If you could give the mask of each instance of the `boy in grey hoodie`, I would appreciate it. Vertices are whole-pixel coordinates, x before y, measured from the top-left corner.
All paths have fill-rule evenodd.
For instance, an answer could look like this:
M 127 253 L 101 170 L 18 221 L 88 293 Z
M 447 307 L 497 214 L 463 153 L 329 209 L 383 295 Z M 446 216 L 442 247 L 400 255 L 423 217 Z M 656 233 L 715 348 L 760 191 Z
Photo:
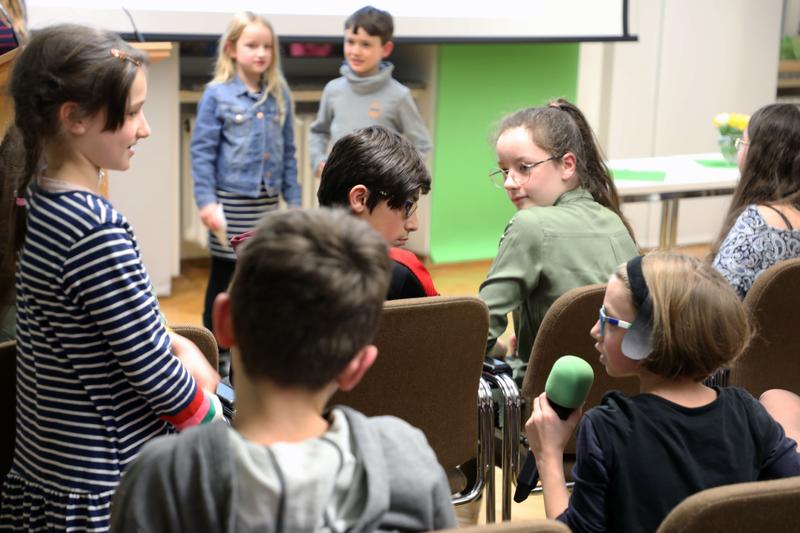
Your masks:
M 367 5 L 353 13 L 345 22 L 344 56 L 346 61 L 340 69 L 341 77 L 332 80 L 324 88 L 317 117 L 311 126 L 310 146 L 311 162 L 317 176 L 321 176 L 329 144 L 357 129 L 373 125 L 381 125 L 406 136 L 423 157 L 430 153 L 432 146 L 428 132 L 411 96 L 410 90 L 392 78 L 393 65 L 385 60 L 393 51 L 393 19 L 389 13 Z
M 325 404 L 338 389 L 352 390 L 375 360 L 378 348 L 371 344 L 387 289 L 390 264 L 384 239 L 344 210 L 316 209 L 269 213 L 238 251 L 238 261 L 229 292 L 218 295 L 213 314 L 216 335 L 222 345 L 230 346 L 236 369 L 236 414 L 232 427 L 222 422 L 151 441 L 125 472 L 112 506 L 112 531 L 376 531 L 386 530 L 423 531 L 456 526 L 446 477 L 421 431 L 394 417 L 368 417 L 342 406 L 326 411 Z

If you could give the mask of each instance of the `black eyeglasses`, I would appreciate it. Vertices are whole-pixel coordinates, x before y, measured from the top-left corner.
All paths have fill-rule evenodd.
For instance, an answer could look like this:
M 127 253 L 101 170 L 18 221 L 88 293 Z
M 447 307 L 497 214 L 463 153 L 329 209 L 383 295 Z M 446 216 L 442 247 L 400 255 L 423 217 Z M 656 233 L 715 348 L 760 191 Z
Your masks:
M 418 200 L 406 199 L 403 204 L 401 208 L 403 211 L 403 215 L 405 219 L 409 219 L 416 211 L 418 206 Z M 377 193 L 386 198 L 390 198 L 389 194 L 383 191 L 377 191 Z
M 540 165 L 553 160 L 557 160 L 564 156 L 552 156 L 546 159 L 532 163 L 518 162 L 515 169 L 507 168 L 509 169 L 498 168 L 490 171 L 489 176 L 496 188 L 504 189 L 506 179 L 510 176 L 513 182 L 518 186 L 524 186 L 530 179 L 533 169 Z

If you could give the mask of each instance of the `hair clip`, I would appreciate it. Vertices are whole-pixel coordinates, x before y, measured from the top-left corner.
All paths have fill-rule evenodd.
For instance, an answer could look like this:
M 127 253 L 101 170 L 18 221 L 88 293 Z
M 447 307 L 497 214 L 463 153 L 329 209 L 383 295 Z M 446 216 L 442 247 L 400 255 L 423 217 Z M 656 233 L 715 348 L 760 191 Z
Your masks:
M 141 67 L 142 63 L 141 61 L 130 56 L 127 52 L 114 48 L 110 49 L 110 55 L 121 60 L 130 62 L 137 67 Z
M 564 108 L 559 103 L 555 102 L 552 102 L 548 104 L 548 107 L 555 108 L 560 110 L 564 110 Z
M 28 204 L 27 203 L 26 199 L 23 197 L 16 197 L 15 200 L 15 205 L 19 207 L 24 207 Z

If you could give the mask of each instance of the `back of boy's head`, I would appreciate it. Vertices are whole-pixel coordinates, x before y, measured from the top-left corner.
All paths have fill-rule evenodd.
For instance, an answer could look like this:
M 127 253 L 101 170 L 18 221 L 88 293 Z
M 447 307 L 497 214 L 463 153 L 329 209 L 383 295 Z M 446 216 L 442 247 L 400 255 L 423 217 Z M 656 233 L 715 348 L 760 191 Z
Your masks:
M 239 249 L 234 277 L 229 291 L 234 332 L 245 372 L 252 378 L 268 380 L 282 386 L 317 390 L 331 382 L 360 350 L 371 342 L 378 324 L 389 281 L 390 263 L 385 241 L 364 222 L 341 210 L 320 208 L 271 213 L 265 216 L 251 237 Z
M 389 12 L 368 5 L 358 10 L 349 16 L 345 22 L 345 29 L 350 30 L 356 33 L 359 28 L 363 28 L 365 32 L 371 36 L 378 36 L 381 40 L 381 44 L 391 41 L 393 36 L 393 18 Z
M 45 143 L 59 139 L 63 133 L 59 113 L 63 103 L 72 102 L 77 106 L 72 119 L 92 116 L 101 111 L 106 112 L 105 129 L 115 131 L 125 122 L 130 89 L 139 69 L 148 62 L 146 54 L 133 48 L 114 33 L 79 25 L 65 24 L 43 28 L 35 33 L 16 59 L 10 83 L 10 92 L 15 106 L 15 128 L 25 156 L 21 171 L 10 173 L 0 170 L 4 175 L 0 209 L 17 212 L 13 217 L 13 228 L 6 228 L 12 236 L 5 250 L 19 250 L 24 234 L 24 207 L 15 204 L 15 197 L 23 195 L 31 179 L 39 170 Z
M 748 345 L 752 332 L 747 313 L 742 303 L 727 281 L 708 263 L 684 254 L 665 252 L 653 252 L 642 258 L 642 270 L 653 306 L 652 335 L 653 351 L 641 362 L 643 367 L 656 374 L 670 379 L 687 378 L 699 381 L 736 359 Z M 614 273 L 630 289 L 625 264 Z
M 341 138 L 335 143 L 323 168 L 318 195 L 319 205 L 327 206 L 349 207 L 349 191 L 356 185 L 364 185 L 370 192 L 366 202 L 368 208 L 371 212 L 381 199 L 386 199 L 390 208 L 400 209 L 406 200 L 413 199 L 430 191 L 431 178 L 423 160 L 411 142 L 399 134 L 380 126 L 373 126 L 357 130 Z

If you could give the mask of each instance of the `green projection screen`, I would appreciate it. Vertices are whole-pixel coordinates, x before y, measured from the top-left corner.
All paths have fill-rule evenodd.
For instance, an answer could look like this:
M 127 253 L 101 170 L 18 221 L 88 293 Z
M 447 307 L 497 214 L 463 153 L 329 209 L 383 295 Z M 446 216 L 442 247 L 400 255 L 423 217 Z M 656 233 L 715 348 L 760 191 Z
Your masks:
M 430 253 L 433 263 L 465 261 L 494 258 L 502 231 L 515 210 L 503 191 L 494 187 L 487 177 L 488 171 L 496 164 L 494 151 L 490 143 L 496 125 L 504 115 L 522 107 L 543 105 L 552 98 L 561 97 L 574 101 L 576 96 L 579 45 L 575 43 L 562 44 L 440 44 L 433 170 L 433 190 L 431 194 Z

